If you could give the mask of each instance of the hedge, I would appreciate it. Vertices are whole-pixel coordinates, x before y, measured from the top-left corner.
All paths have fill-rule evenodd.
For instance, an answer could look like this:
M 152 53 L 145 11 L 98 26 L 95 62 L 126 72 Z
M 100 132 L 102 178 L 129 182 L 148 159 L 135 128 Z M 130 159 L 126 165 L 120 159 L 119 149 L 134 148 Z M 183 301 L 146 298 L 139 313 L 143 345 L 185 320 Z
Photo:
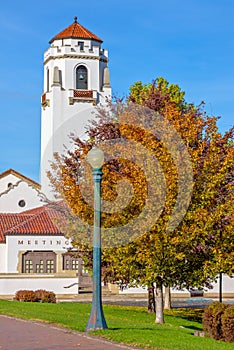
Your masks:
M 218 340 L 222 340 L 228 342 L 234 342 L 234 305 L 230 306 L 226 304 L 218 302 L 215 302 L 205 308 L 203 315 L 202 322 L 204 331 L 212 338 Z
M 40 289 L 35 291 L 31 290 L 20 290 L 16 292 L 15 296 L 15 300 L 27 302 L 33 302 L 52 303 L 56 303 L 56 297 L 54 292 Z

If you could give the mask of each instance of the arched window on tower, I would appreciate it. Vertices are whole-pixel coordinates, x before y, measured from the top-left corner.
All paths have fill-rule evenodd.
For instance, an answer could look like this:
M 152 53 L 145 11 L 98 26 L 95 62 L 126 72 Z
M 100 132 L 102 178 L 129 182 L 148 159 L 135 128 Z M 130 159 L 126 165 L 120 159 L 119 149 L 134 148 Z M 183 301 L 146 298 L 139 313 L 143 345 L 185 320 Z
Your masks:
M 88 75 L 87 68 L 85 66 L 81 65 L 77 67 L 76 72 L 76 89 L 87 90 L 88 88 Z

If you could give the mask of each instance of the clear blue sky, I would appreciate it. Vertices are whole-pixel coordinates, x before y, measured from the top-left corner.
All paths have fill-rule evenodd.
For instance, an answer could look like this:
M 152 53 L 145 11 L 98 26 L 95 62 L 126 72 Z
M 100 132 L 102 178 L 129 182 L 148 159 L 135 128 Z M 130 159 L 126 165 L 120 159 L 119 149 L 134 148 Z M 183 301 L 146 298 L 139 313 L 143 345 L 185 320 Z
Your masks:
M 207 113 L 222 117 L 219 122 L 220 131 L 224 132 L 233 125 L 234 108 L 233 104 L 234 88 L 234 0 L 125 0 L 104 0 L 100 1 L 92 0 L 81 1 L 47 0 L 36 1 L 22 0 L 2 1 L 0 9 L 0 105 L 1 109 L 0 118 L 1 123 L 0 136 L 0 172 L 12 168 L 39 182 L 40 142 L 40 100 L 43 82 L 43 53 L 48 47 L 48 42 L 53 36 L 72 23 L 76 14 L 79 22 L 104 40 L 103 47 L 109 49 L 111 81 L 114 94 L 121 96 L 127 94 L 129 86 L 139 80 L 147 83 L 161 75 L 171 83 L 179 84 L 186 93 L 186 101 L 198 104 L 204 99 Z

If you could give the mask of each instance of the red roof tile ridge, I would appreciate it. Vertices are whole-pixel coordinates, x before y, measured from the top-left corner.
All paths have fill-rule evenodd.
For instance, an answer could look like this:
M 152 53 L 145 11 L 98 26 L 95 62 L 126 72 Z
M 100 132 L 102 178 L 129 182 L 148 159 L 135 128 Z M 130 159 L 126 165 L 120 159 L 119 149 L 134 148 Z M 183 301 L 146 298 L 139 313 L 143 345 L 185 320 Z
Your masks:
M 64 213 L 60 210 L 58 210 L 50 205 L 51 204 L 48 204 L 37 208 L 31 209 L 30 209 L 27 211 L 21 212 L 22 215 L 26 214 L 28 215 L 32 215 L 35 217 L 45 212 L 50 218 L 51 219 L 56 219 L 61 218 L 62 220 L 65 216 Z
M 43 211 L 46 210 L 46 205 L 42 205 L 42 206 L 29 209 L 24 211 L 19 214 L 21 215 L 34 215 Z
M 0 212 L 0 216 L 12 216 L 17 217 L 17 216 L 21 217 L 25 215 L 26 216 L 30 216 L 34 215 L 26 212 L 26 211 L 24 212 L 16 212 L 18 213 L 10 212 L 3 212 L 5 213 Z

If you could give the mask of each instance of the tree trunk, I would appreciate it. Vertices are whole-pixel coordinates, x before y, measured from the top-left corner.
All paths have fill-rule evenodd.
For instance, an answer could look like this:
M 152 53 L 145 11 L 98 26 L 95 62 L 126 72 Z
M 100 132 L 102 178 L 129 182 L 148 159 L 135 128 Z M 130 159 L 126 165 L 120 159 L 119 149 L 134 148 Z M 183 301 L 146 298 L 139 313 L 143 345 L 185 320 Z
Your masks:
M 154 286 L 152 282 L 151 286 L 148 287 L 148 313 L 154 313 L 156 312 L 155 305 L 155 299 Z
M 162 282 L 160 282 L 156 284 L 156 314 L 155 323 L 159 323 L 162 324 L 164 323 L 163 306 L 163 287 Z
M 165 296 L 164 305 L 164 309 L 169 309 L 167 310 L 171 309 L 171 297 L 170 286 L 166 287 L 165 288 Z

